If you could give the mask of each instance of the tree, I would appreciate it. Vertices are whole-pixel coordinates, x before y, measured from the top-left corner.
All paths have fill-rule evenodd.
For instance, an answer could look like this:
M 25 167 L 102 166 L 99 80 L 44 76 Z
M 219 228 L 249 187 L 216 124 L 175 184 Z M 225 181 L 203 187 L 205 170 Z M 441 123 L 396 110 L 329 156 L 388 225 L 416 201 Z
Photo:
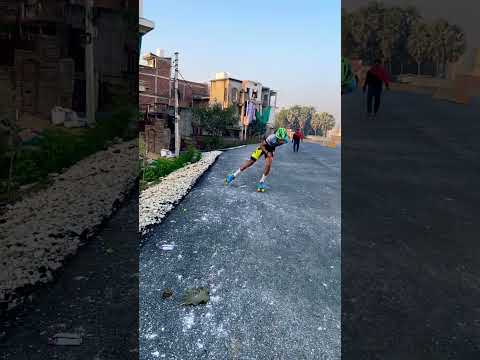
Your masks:
M 408 64 L 411 59 L 415 60 L 417 67 L 417 74 L 421 73 L 422 63 L 431 62 L 435 65 L 435 75 L 441 76 L 446 74 L 447 63 L 458 61 L 464 53 L 466 48 L 465 35 L 460 27 L 450 24 L 445 19 L 437 19 L 432 24 L 425 23 L 415 7 L 386 7 L 381 1 L 371 1 L 367 5 L 350 12 L 342 9 L 342 56 L 358 56 L 367 64 L 380 57 L 384 60 L 388 69 L 392 72 L 393 58 L 400 64 L 400 73 L 403 73 L 403 65 Z
M 357 45 L 353 37 L 352 30 L 352 14 L 348 13 L 342 6 L 341 13 L 341 45 L 342 49 L 341 54 L 345 56 L 348 56 L 354 52 L 357 46 Z
M 315 113 L 311 123 L 312 130 L 313 128 L 316 137 L 317 134 L 317 131 L 321 129 L 322 123 L 320 115 L 320 113 L 316 112 L 318 113 Z
M 465 35 L 463 31 L 459 26 L 455 25 L 451 25 L 448 34 L 446 41 L 446 61 L 451 62 L 449 63 L 457 62 L 464 53 L 465 53 L 467 44 L 466 43 Z
M 223 109 L 218 103 L 206 108 L 193 108 L 193 125 L 203 129 L 213 136 L 218 137 L 223 136 L 223 135 L 227 129 L 231 128 L 238 123 L 238 118 L 234 107 L 230 107 Z
M 429 26 L 424 23 L 420 22 L 414 25 L 414 30 L 408 39 L 408 43 L 407 48 L 410 55 L 417 63 L 417 75 L 421 75 L 421 64 L 425 61 L 430 57 L 432 52 L 431 43 L 431 32 Z
M 282 108 L 275 117 L 275 127 L 277 128 L 284 127 L 282 128 L 287 128 L 288 126 L 288 109 Z
M 326 137 L 328 131 L 334 128 L 335 124 L 335 118 L 330 114 L 326 112 L 322 112 L 318 114 L 317 118 L 318 116 L 319 128 L 322 132 L 322 136 Z
M 397 51 L 400 46 L 400 42 L 403 38 L 402 34 L 406 30 L 403 24 L 403 12 L 401 8 L 397 7 L 387 9 L 383 10 L 383 14 L 381 15 L 382 21 L 380 32 L 380 50 L 382 57 L 391 70 L 391 61 L 393 56 Z
M 314 108 L 310 106 L 305 106 L 295 105 L 285 110 L 285 113 L 281 114 L 281 121 L 286 123 L 287 127 L 293 128 L 299 128 L 304 131 L 309 124 L 315 112 Z
M 448 34 L 450 30 L 450 25 L 447 20 L 442 19 L 438 19 L 432 23 L 431 28 L 432 59 L 434 62 L 437 76 L 441 76 L 444 71 L 445 71 L 445 67 L 442 68 L 442 65 L 446 64 L 447 58 L 447 42 Z
M 414 34 L 414 27 L 420 22 L 421 18 L 418 11 L 415 7 L 410 6 L 402 9 L 401 33 L 397 48 L 396 47 L 395 57 L 399 60 L 400 64 L 400 73 L 403 74 L 404 64 L 408 63 L 410 59 L 410 55 L 408 49 L 408 41 L 411 35 Z
M 363 59 L 370 63 L 381 55 L 381 42 L 382 30 L 384 27 L 385 6 L 379 1 L 372 1 L 365 7 L 360 8 L 352 15 L 352 29 L 355 29 L 352 34 L 354 39 L 357 44 L 357 50 L 362 59 Z

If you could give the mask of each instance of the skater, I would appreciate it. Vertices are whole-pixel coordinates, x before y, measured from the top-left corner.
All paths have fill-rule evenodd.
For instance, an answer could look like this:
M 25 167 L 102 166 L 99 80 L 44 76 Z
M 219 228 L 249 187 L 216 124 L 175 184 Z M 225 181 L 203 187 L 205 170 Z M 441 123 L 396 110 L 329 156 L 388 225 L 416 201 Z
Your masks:
M 273 159 L 273 155 L 276 147 L 288 142 L 288 134 L 285 128 L 280 128 L 274 133 L 264 139 L 259 146 L 251 155 L 250 159 L 244 162 L 239 169 L 234 172 L 226 177 L 225 182 L 228 186 L 240 173 L 244 171 L 255 163 L 260 157 L 265 156 L 265 164 L 264 171 L 260 180 L 257 186 L 257 191 L 265 192 L 265 182 L 266 178 L 269 174 L 271 167 Z
M 298 152 L 299 150 L 300 141 L 302 141 L 303 143 L 304 136 L 300 128 L 297 128 L 294 134 L 293 135 L 293 150 L 294 152 Z
M 341 60 L 341 95 L 353 92 L 357 86 L 358 82 L 358 76 L 354 75 L 350 61 L 346 58 L 342 57 Z
M 382 89 L 384 82 L 387 89 L 389 89 L 389 79 L 387 73 L 381 65 L 381 61 L 377 59 L 374 64 L 367 73 L 366 79 L 363 88 L 363 92 L 365 93 L 368 86 L 367 97 L 367 111 L 369 119 L 375 119 L 377 113 L 380 107 Z M 373 102 L 373 115 L 372 112 L 372 100 Z

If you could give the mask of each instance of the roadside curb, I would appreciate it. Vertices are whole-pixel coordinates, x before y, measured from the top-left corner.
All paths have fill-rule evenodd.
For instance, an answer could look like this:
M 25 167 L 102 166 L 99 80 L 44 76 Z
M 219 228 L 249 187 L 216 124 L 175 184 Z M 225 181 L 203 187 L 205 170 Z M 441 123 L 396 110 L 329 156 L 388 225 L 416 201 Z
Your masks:
M 245 147 L 248 145 L 246 144 L 245 145 L 235 146 L 237 147 L 226 148 L 220 149 L 217 151 L 226 151 L 240 148 Z
M 156 210 L 159 208 L 163 207 L 163 214 L 155 214 L 151 215 L 155 220 L 144 225 L 139 224 L 140 246 L 142 246 L 144 237 L 150 233 L 155 227 L 161 224 L 171 211 L 173 211 L 176 207 L 190 192 L 193 188 L 201 179 L 216 162 L 222 153 L 221 151 L 217 150 L 217 153 L 213 152 L 214 159 L 208 164 L 206 166 L 200 173 L 193 176 L 191 181 L 188 185 L 184 192 L 174 199 L 165 201 L 164 202 L 160 201 L 154 205 Z M 181 168 L 168 175 L 168 177 L 174 177 L 179 174 L 180 174 L 186 170 L 185 168 Z M 148 206 L 142 205 L 142 194 L 141 192 L 139 197 L 140 205 L 139 203 L 140 212 L 139 217 L 142 218 L 142 207 L 150 208 Z

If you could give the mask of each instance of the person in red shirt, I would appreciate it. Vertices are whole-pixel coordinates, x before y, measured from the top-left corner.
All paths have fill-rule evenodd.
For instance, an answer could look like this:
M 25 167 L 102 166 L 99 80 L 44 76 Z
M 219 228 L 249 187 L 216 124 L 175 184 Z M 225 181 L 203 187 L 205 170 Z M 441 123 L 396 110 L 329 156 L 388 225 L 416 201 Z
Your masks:
M 381 60 L 377 59 L 374 64 L 367 73 L 366 79 L 363 88 L 364 94 L 367 90 L 367 111 L 369 119 L 375 119 L 380 106 L 382 90 L 384 83 L 387 90 L 389 89 L 389 76 L 385 69 L 381 65 Z M 372 112 L 372 101 L 373 103 L 373 115 Z
M 300 143 L 301 140 L 303 143 L 304 136 L 300 128 L 297 128 L 294 134 L 293 135 L 293 148 L 294 152 L 298 152 Z

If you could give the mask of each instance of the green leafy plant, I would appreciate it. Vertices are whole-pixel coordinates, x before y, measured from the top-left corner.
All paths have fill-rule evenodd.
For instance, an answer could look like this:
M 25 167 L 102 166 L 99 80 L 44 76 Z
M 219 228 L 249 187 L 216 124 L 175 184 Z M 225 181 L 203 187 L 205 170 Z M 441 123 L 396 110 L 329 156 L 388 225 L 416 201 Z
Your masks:
M 238 122 L 238 118 L 234 106 L 223 109 L 218 103 L 205 108 L 193 108 L 193 115 L 192 124 L 197 127 L 201 128 L 210 135 L 216 137 L 221 137 L 229 129 L 233 128 Z
M 157 181 L 166 176 L 172 172 L 183 167 L 188 163 L 193 163 L 198 161 L 201 157 L 201 153 L 193 147 L 189 147 L 187 151 L 181 154 L 176 158 L 164 158 L 158 159 L 154 161 L 143 170 L 142 177 L 145 182 L 153 182 Z
M 74 131 L 62 128 L 52 128 L 44 130 L 34 146 L 29 146 L 22 144 L 15 148 L 13 165 L 11 169 L 11 182 L 20 185 L 41 181 L 48 177 L 48 173 L 57 172 L 69 167 L 84 158 L 106 148 L 111 141 L 116 138 L 133 139 L 137 134 L 135 112 L 130 106 L 121 106 L 113 112 L 111 118 L 99 122 L 92 128 Z M 3 156 L 0 160 L 0 164 L 6 164 L 11 155 Z M 0 180 L 8 178 L 9 174 L 2 170 Z

